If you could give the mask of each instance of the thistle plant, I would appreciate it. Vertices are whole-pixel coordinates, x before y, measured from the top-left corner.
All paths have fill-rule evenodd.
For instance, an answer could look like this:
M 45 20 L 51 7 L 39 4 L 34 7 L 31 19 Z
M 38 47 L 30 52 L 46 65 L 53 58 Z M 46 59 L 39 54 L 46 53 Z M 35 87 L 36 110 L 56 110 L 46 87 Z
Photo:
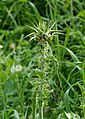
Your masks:
M 39 50 L 40 54 L 39 52 L 40 56 L 40 60 L 39 58 L 40 62 L 40 68 L 38 69 L 36 69 L 38 74 L 37 74 L 39 79 L 37 80 L 39 80 L 39 84 L 37 88 L 38 88 L 37 94 L 36 91 L 37 90 L 36 87 L 34 93 L 33 98 L 33 102 L 34 100 L 33 105 L 33 119 L 36 119 L 36 96 L 38 95 L 37 99 L 38 97 L 39 110 L 39 119 L 43 119 L 44 116 L 43 115 L 44 102 L 43 95 L 45 92 L 43 89 L 44 86 L 47 81 L 46 81 L 45 66 L 46 65 L 45 60 L 49 55 L 52 55 L 52 52 L 51 47 L 49 43 L 49 41 L 53 39 L 56 35 L 60 33 L 60 31 L 56 30 L 53 29 L 56 24 L 56 22 L 54 23 L 50 26 L 50 23 L 49 23 L 45 21 L 42 21 L 44 22 L 37 24 L 39 25 L 34 25 L 33 23 L 33 27 L 29 26 L 27 26 L 33 30 L 33 32 L 26 36 L 25 37 L 25 38 L 29 36 L 31 36 L 31 39 L 29 41 L 35 40 L 37 43 L 38 47 L 40 47 L 40 52 Z

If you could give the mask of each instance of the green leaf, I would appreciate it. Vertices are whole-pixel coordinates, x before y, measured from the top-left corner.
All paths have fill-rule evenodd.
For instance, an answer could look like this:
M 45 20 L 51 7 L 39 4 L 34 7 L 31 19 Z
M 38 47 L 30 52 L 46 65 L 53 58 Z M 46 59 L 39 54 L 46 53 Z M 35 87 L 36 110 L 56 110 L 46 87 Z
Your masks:
M 5 93 L 12 94 L 16 92 L 17 87 L 16 83 L 13 79 L 9 79 L 5 82 L 4 87 L 4 89 Z
M 14 109 L 10 109 L 8 113 L 9 113 L 9 117 L 13 117 L 13 119 L 21 119 L 19 117 L 19 113 L 15 110 Z M 11 113 L 12 113 L 12 114 L 11 115 Z
M 15 110 L 14 111 L 14 119 L 20 119 L 19 116 L 18 112 Z
M 80 12 L 79 13 L 77 16 L 85 18 L 85 10 L 83 10 Z
M 70 103 L 69 100 L 69 90 L 71 89 L 69 89 L 65 92 L 64 97 L 64 104 L 67 112 L 70 112 L 70 108 L 69 103 Z
M 76 62 L 80 63 L 79 59 L 77 57 L 71 50 L 66 47 L 61 45 L 56 45 L 65 49 L 66 49 L 72 58 L 74 62 Z
M 75 62 L 80 62 L 77 57 L 70 49 L 66 48 L 66 49 L 69 53 L 74 61 Z
M 31 6 L 33 10 L 38 21 L 41 22 L 42 20 L 40 15 L 36 7 L 35 6 L 32 2 L 29 2 L 29 3 Z
M 65 111 L 65 114 L 67 118 L 68 119 L 80 119 L 80 117 L 76 114 L 72 113 L 74 112 L 66 113 Z

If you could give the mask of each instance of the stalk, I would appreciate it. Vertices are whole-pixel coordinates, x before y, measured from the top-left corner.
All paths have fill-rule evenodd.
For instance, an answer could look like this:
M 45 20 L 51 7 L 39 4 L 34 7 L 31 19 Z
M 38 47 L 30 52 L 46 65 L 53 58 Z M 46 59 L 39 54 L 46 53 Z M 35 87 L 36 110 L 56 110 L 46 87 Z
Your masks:
M 58 0 L 54 0 L 53 2 L 54 12 L 53 22 L 55 22 L 56 21 L 55 29 L 58 30 L 57 26 L 57 22 L 58 9 Z M 59 42 L 59 38 L 57 33 L 55 40 L 55 43 L 57 46 L 58 47 L 57 50 L 58 55 L 56 56 L 58 56 L 57 59 L 60 60 L 60 53 Z
M 33 95 L 33 119 L 36 119 L 36 90 Z
M 85 97 L 84 95 L 83 103 L 83 107 L 84 119 L 85 119 Z
M 44 78 L 42 74 L 41 78 L 41 82 L 39 88 L 39 119 L 43 119 L 43 103 L 42 105 L 43 101 L 42 97 L 43 91 L 43 82 Z M 44 46 L 41 45 L 41 54 L 42 52 L 41 57 L 41 71 L 43 74 L 44 66 L 44 55 L 43 54 L 44 50 Z
M 23 95 L 22 94 L 20 95 L 20 105 L 21 105 L 21 112 L 22 112 L 22 117 L 24 117 L 24 101 L 23 101 Z M 21 92 L 20 92 L 21 93 Z
M 43 113 L 42 100 L 42 83 L 39 88 L 39 97 L 40 95 L 39 102 L 39 119 L 43 119 Z
M 20 87 L 18 80 L 18 75 L 16 75 L 16 80 L 17 78 L 16 83 L 17 81 L 18 92 L 20 103 L 21 109 L 20 110 L 22 114 L 22 117 L 24 117 L 24 94 L 23 90 L 24 90 L 22 85 L 22 83 Z
M 73 12 L 73 0 L 70 1 L 71 10 L 72 22 L 73 30 L 75 25 L 74 23 Z
M 8 119 L 6 108 L 6 98 L 5 91 L 3 95 L 4 107 L 4 119 Z
M 82 69 L 82 73 L 83 77 L 82 75 L 83 79 L 84 88 L 84 92 L 82 93 L 83 103 L 83 109 L 84 119 L 85 117 L 85 92 L 84 94 L 85 90 L 85 59 L 83 65 Z

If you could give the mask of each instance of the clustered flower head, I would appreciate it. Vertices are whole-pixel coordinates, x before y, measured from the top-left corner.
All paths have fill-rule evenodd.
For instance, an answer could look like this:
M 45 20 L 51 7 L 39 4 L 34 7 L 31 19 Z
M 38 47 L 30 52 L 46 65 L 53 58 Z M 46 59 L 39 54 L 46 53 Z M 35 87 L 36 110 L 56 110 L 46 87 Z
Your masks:
M 55 29 L 53 28 L 56 24 L 56 22 L 52 24 L 52 25 L 45 21 L 42 21 L 44 22 L 37 24 L 39 25 L 34 25 L 33 23 L 33 27 L 29 26 L 27 26 L 33 30 L 34 31 L 25 37 L 25 38 L 29 36 L 32 36 L 30 40 L 30 41 L 34 39 L 35 40 L 40 44 L 43 45 L 47 43 L 45 42 L 49 42 L 48 41 L 53 39 L 57 34 L 63 34 L 59 32 L 61 31 L 57 30 L 53 30 Z

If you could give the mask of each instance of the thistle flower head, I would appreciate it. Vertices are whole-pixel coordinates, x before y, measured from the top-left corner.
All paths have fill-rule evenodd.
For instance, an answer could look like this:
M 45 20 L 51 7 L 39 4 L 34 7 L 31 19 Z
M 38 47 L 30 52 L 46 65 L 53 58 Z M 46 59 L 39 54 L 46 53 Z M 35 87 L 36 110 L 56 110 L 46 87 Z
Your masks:
M 56 25 L 56 22 L 51 25 L 49 25 L 51 24 L 45 21 L 43 21 L 43 22 L 38 24 L 38 25 L 33 24 L 33 27 L 29 26 L 28 27 L 33 30 L 33 33 L 29 33 L 31 34 L 27 35 L 28 38 L 28 36 L 32 36 L 31 37 L 30 41 L 34 39 L 35 40 L 40 44 L 42 45 L 49 41 L 50 40 L 52 40 L 57 34 L 61 34 L 62 33 L 58 30 L 54 30 L 54 26 Z

